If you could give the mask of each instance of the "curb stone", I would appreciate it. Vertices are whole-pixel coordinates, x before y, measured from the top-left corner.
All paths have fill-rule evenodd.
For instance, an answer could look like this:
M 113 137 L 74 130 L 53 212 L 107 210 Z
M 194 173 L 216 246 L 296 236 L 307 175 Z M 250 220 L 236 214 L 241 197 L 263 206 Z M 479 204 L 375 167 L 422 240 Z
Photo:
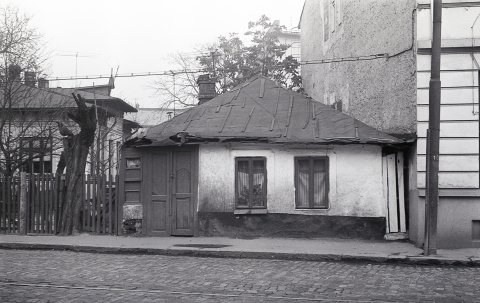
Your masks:
M 457 266 L 480 267 L 480 258 L 470 258 L 463 260 L 439 257 L 408 256 L 394 255 L 359 255 L 337 254 L 320 254 L 269 252 L 258 252 L 244 251 L 193 249 L 150 248 L 101 247 L 97 246 L 49 244 L 9 243 L 0 243 L 0 249 L 35 250 L 44 250 L 67 251 L 90 253 L 117 254 L 133 254 L 156 255 L 179 256 L 225 258 L 258 259 L 275 259 L 282 260 L 323 262 L 328 261 L 345 262 L 368 263 L 400 264 L 411 265 L 425 265 L 436 266 L 440 265 L 449 266 Z

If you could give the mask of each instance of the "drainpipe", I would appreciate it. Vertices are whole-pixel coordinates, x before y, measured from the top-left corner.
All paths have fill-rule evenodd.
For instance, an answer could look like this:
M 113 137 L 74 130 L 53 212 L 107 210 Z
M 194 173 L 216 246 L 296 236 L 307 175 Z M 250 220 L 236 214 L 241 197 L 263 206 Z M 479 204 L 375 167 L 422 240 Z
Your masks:
M 433 11 L 433 27 L 431 57 L 431 77 L 429 87 L 429 134 L 428 139 L 429 151 L 427 157 L 427 178 L 426 182 L 427 188 L 427 194 L 425 208 L 425 216 L 426 224 L 424 250 L 424 255 L 436 254 L 437 250 L 437 227 L 438 205 L 438 181 L 439 159 L 439 147 L 441 91 L 440 70 L 441 46 L 441 30 L 442 8 L 442 0 L 434 0 L 432 9 Z

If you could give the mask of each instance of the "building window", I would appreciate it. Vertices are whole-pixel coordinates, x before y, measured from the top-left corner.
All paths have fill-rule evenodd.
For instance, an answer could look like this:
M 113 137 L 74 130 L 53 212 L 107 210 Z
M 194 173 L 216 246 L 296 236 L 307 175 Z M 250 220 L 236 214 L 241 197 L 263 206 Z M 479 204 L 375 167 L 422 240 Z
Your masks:
M 27 137 L 21 139 L 21 161 L 24 162 L 23 167 L 23 171 L 29 173 L 52 173 L 52 138 L 34 137 Z
M 324 42 L 328 41 L 332 36 L 335 31 L 340 25 L 342 22 L 343 17 L 342 6 L 341 0 L 325 0 L 323 3 L 323 15 L 324 37 Z
M 326 0 L 328 1 L 324 1 L 323 15 L 324 35 L 324 40 L 325 42 L 328 41 L 330 33 L 329 24 L 329 14 L 330 10 L 329 8 L 330 0 Z
M 295 157 L 295 201 L 297 209 L 323 209 L 328 208 L 328 157 Z
M 335 26 L 338 28 L 342 22 L 343 17 L 342 4 L 342 0 L 336 0 L 335 3 L 334 14 L 335 12 Z
M 236 208 L 266 208 L 266 194 L 267 192 L 266 187 L 267 183 L 266 178 L 266 159 L 263 157 L 240 157 L 235 159 L 235 182 Z
M 126 168 L 129 169 L 133 169 L 140 168 L 141 164 L 141 162 L 140 158 L 127 158 L 126 161 Z
M 329 0 L 328 14 L 329 16 L 328 21 L 329 19 L 329 24 L 330 30 L 332 33 L 335 32 L 336 20 L 336 16 L 337 18 L 335 11 L 336 13 L 336 1 L 334 0 Z

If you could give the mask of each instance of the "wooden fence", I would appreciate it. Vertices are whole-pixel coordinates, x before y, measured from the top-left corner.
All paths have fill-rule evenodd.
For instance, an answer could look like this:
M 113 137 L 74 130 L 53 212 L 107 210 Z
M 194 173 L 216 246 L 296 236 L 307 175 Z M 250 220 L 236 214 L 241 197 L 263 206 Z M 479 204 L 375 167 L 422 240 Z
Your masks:
M 1 211 L 0 220 L 0 232 L 5 233 L 16 233 L 19 228 L 19 216 L 20 194 L 20 177 L 8 177 L 0 175 L 0 213 Z
M 56 234 L 59 228 L 64 205 L 64 200 L 66 193 L 65 176 L 50 174 L 28 174 L 22 173 L 20 177 L 10 177 L 0 176 L 0 232 L 5 233 L 34 234 Z M 117 220 L 118 206 L 116 193 L 118 178 L 104 175 L 85 175 L 82 184 L 82 199 L 83 203 L 80 213 L 80 231 L 98 234 L 117 234 Z

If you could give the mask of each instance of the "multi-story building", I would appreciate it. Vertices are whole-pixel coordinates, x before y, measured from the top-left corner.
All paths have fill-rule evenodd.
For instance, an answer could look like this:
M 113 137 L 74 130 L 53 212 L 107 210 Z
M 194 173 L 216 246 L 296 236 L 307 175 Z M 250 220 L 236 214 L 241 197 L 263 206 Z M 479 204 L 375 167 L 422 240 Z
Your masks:
M 371 126 L 404 139 L 407 143 L 403 152 L 405 167 L 398 166 L 401 156 L 397 153 L 397 171 L 408 177 L 403 184 L 404 191 L 397 185 L 397 200 L 403 194 L 405 198 L 405 219 L 401 210 L 393 214 L 405 227 L 399 231 L 408 231 L 408 237 L 419 245 L 423 244 L 426 158 L 426 133 L 428 125 L 428 93 L 432 28 L 430 0 L 368 0 L 364 1 L 344 0 L 306 0 L 300 21 L 302 48 L 302 74 L 305 92 L 312 97 L 347 113 Z M 478 98 L 479 93 L 480 27 L 480 1 L 443 0 L 441 77 L 442 83 L 440 156 L 438 226 L 438 247 L 480 247 L 479 127 Z M 390 196 L 387 189 L 384 194 Z

